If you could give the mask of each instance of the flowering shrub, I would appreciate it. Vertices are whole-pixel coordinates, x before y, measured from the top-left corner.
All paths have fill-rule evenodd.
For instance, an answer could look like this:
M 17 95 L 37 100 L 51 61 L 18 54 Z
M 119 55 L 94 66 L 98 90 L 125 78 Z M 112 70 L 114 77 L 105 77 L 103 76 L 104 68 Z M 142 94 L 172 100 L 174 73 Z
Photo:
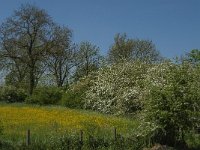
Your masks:
M 144 86 L 143 81 L 145 77 L 146 72 L 149 65 L 143 63 L 137 62 L 128 62 L 126 63 L 121 63 L 110 66 L 100 69 L 97 73 L 96 78 L 92 81 L 92 85 L 86 93 L 85 106 L 87 108 L 99 111 L 105 113 L 116 114 L 120 114 L 133 113 L 141 109 L 142 105 L 140 101 L 140 100 L 142 96 L 142 90 Z
M 189 63 L 178 64 L 170 62 L 166 62 L 158 64 L 147 65 L 147 64 L 137 62 L 133 63 L 127 63 L 115 64 L 115 65 L 100 69 L 97 74 L 95 79 L 92 81 L 92 85 L 86 93 L 85 107 L 105 113 L 118 114 L 126 114 L 133 113 L 138 110 L 142 110 L 139 116 L 141 124 L 135 133 L 135 136 L 146 139 L 150 139 L 152 143 L 156 142 L 173 146 L 177 145 L 182 146 L 186 145 L 185 140 L 185 134 L 194 129 L 199 127 L 200 121 L 200 91 L 199 93 L 200 85 L 200 66 L 195 66 Z

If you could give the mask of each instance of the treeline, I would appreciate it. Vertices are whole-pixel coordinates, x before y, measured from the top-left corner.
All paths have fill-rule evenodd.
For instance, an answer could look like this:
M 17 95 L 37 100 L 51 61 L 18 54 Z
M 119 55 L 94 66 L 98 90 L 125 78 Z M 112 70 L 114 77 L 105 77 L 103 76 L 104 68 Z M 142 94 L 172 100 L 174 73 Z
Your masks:
M 18 10 L 14 11 L 14 14 L 1 23 L 0 30 L 0 61 L 1 71 L 6 72 L 5 81 L 6 85 L 13 85 L 17 87 L 28 89 L 29 94 L 32 95 L 33 91 L 37 86 L 39 84 L 55 85 L 59 87 L 65 87 L 72 83 L 77 81 L 82 77 L 86 76 L 106 64 L 115 63 L 124 60 L 134 60 L 138 59 L 150 63 L 160 61 L 161 57 L 152 41 L 148 40 L 132 39 L 127 38 L 126 34 L 117 34 L 114 38 L 114 42 L 109 50 L 107 56 L 102 56 L 99 47 L 87 41 L 77 44 L 72 41 L 72 32 L 68 27 L 57 24 L 47 13 L 46 11 L 33 5 L 26 4 L 21 6 Z

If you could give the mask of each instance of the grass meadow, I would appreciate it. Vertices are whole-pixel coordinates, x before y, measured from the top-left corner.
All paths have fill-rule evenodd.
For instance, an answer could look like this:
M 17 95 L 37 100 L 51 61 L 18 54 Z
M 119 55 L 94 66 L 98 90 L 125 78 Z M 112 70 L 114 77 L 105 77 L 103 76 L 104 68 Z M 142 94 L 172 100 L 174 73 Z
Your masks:
M 98 150 L 109 149 L 123 150 L 134 149 L 141 149 L 149 145 L 148 141 L 143 141 L 143 139 L 137 139 L 137 137 L 133 137 L 134 133 L 139 125 L 139 121 L 140 120 L 101 114 L 96 112 L 76 109 L 71 109 L 59 106 L 47 106 L 31 105 L 20 103 L 8 104 L 4 103 L 0 103 L 0 122 L 3 129 L 3 133 L 0 137 L 7 143 L 3 145 L 5 150 L 26 149 L 37 150 L 50 149 L 80 149 L 80 134 L 83 130 L 83 138 L 84 144 L 81 149 L 100 149 Z M 198 134 L 188 134 L 186 138 L 189 146 L 194 148 L 195 150 L 199 148 L 200 138 Z M 26 144 L 27 130 L 30 129 L 31 135 L 31 147 L 27 147 Z M 115 136 L 115 127 L 118 133 Z M 114 140 L 117 135 L 117 141 Z M 1 148 L 1 142 L 0 144 L 0 150 Z
M 99 113 L 81 110 L 70 109 L 62 107 L 56 106 L 45 106 L 47 107 L 37 105 L 15 104 L 6 104 L 0 103 L 0 120 L 3 127 L 3 138 L 9 141 L 16 143 L 25 143 L 26 136 L 26 132 L 29 128 L 31 132 L 31 140 L 36 142 L 41 140 L 43 141 L 48 140 L 52 137 L 59 137 L 63 135 L 68 134 L 72 135 L 75 134 L 79 134 L 82 129 L 84 135 L 91 135 L 95 136 L 100 135 L 104 137 L 110 138 L 114 138 L 114 128 L 116 128 L 118 133 L 124 136 L 129 136 L 134 130 L 138 125 L 137 121 L 126 118 L 112 116 L 99 114 Z

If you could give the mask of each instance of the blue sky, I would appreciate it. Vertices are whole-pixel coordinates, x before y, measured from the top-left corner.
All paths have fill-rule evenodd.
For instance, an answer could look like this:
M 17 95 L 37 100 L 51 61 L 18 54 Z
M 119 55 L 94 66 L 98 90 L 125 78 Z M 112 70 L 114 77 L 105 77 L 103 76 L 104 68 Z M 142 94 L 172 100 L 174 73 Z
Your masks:
M 170 58 L 184 54 L 184 53 L 196 48 L 200 48 L 200 0 L 0 0 L 0 24 L 6 18 L 12 15 L 13 11 L 14 10 L 19 8 L 22 3 L 30 3 L 45 9 L 52 18 L 58 23 L 69 27 L 73 32 L 73 41 L 77 43 L 81 41 L 89 41 L 100 47 L 102 53 L 106 53 L 113 42 L 114 35 L 117 33 L 127 33 L 129 38 L 138 38 L 152 40 L 163 56 Z

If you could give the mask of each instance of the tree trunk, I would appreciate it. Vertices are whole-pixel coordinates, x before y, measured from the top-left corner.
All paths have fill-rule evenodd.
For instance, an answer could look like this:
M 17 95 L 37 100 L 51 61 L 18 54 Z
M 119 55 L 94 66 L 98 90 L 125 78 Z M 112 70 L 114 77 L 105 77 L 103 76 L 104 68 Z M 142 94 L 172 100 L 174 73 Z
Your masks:
M 59 64 L 59 76 L 58 83 L 58 87 L 62 87 L 62 83 L 63 85 L 62 80 L 62 72 L 63 74 L 62 69 L 62 63 L 60 59 Z
M 34 67 L 31 67 L 30 70 L 30 82 L 29 80 L 30 84 L 29 89 L 29 94 L 32 95 L 33 94 L 33 90 L 35 86 L 35 78 L 34 71 Z

